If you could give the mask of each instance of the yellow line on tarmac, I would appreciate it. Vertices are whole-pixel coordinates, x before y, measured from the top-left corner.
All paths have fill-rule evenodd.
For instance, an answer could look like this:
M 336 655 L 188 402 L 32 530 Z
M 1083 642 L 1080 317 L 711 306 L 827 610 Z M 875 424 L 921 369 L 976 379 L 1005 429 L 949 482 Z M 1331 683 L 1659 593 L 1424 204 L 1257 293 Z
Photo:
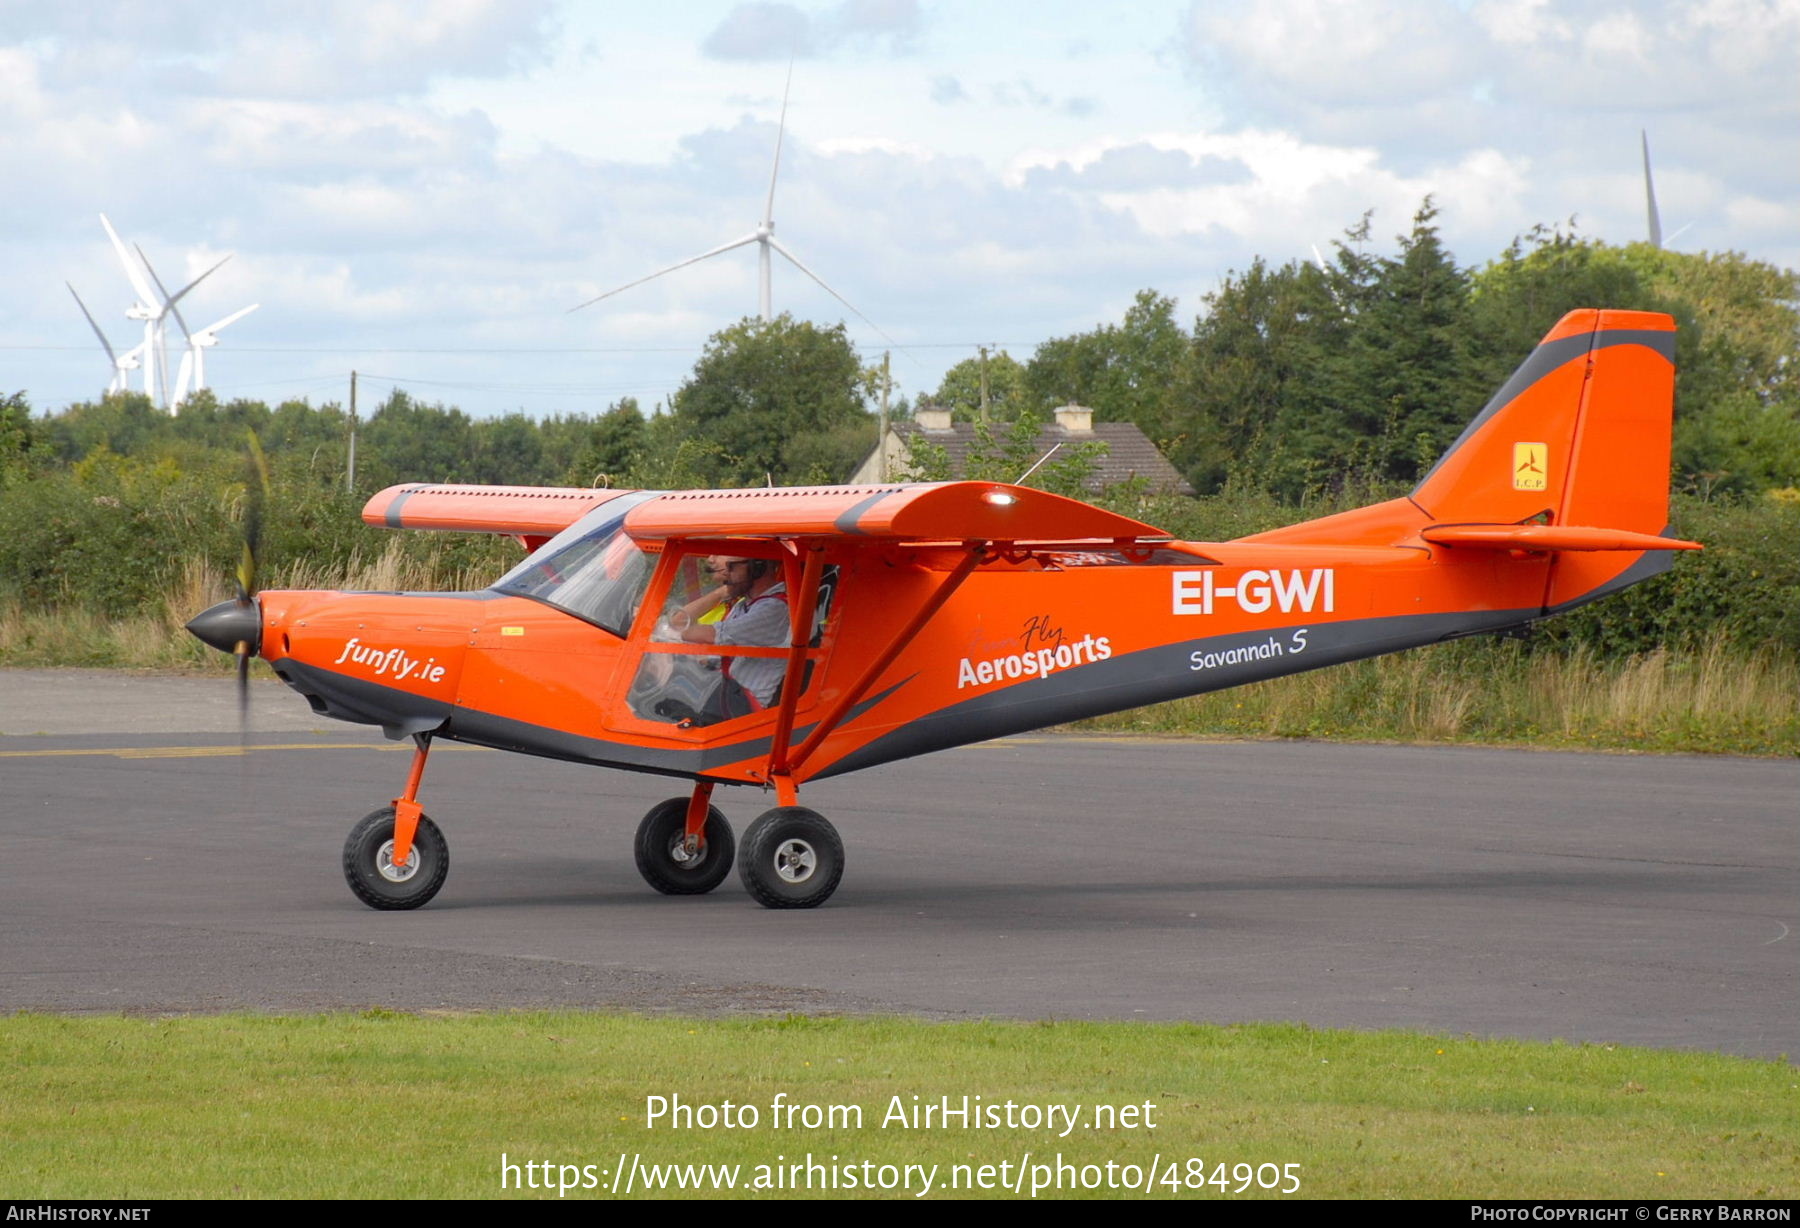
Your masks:
M 387 745 L 362 743 L 319 743 L 259 744 L 246 747 L 222 746 L 95 748 L 0 751 L 0 758 L 39 757 L 107 756 L 125 759 L 184 758 L 240 756 L 252 751 L 327 750 L 411 751 L 413 747 L 410 742 Z M 458 750 L 488 750 L 483 747 L 457 747 Z

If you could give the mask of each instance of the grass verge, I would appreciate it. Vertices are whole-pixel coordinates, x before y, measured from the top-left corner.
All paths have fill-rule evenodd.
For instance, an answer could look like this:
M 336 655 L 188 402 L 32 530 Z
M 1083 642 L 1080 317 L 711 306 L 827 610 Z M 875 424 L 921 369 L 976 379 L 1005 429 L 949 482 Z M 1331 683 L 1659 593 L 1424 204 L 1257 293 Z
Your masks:
M 1531 652 L 1514 642 L 1470 641 L 1442 644 L 1079 722 L 1074 728 L 1087 731 L 1530 745 L 1561 749 L 1609 749 L 1789 756 L 1800 754 L 1800 666 L 1785 652 L 1746 649 L 1717 638 L 1696 648 L 1602 660 L 1582 648 L 1567 653 Z
M 762 1167 L 816 1160 L 840 1174 L 826 1196 L 865 1196 L 841 1184 L 846 1164 L 936 1165 L 937 1196 L 984 1194 L 946 1185 L 1002 1163 L 1070 1164 L 1074 1183 L 1110 1162 L 1163 1196 L 1237 1197 L 1238 1165 L 1296 1164 L 1301 1196 L 1373 1198 L 1772 1198 L 1800 1193 L 1800 1077 L 1787 1062 L 1625 1048 L 1324 1031 L 1293 1025 L 934 1023 L 896 1019 L 697 1020 L 569 1013 L 415 1016 L 377 1010 L 358 1015 L 145 1018 L 18 1015 L 0 1019 L 7 1129 L 0 1136 L 0 1171 L 8 1198 L 547 1196 L 542 1189 L 501 1190 L 501 1161 L 593 1167 L 595 1186 L 568 1195 L 604 1198 L 620 1155 L 647 1165 L 738 1165 L 736 1196 L 794 1196 L 792 1188 L 750 1190 Z M 913 1127 L 883 1120 L 889 1109 L 969 1096 L 987 1105 L 1075 1105 L 1075 1129 Z M 756 1108 L 755 1126 L 676 1129 L 647 1120 L 649 1095 Z M 778 1129 L 770 1107 L 779 1093 L 795 1106 L 858 1106 L 862 1122 Z M 1093 1106 L 1145 1106 L 1152 1126 L 1094 1126 Z M 645 1190 L 639 1168 L 637 1193 L 714 1196 L 713 1187 Z M 1069 1190 L 1060 1195 L 1121 1196 L 1120 1189 Z

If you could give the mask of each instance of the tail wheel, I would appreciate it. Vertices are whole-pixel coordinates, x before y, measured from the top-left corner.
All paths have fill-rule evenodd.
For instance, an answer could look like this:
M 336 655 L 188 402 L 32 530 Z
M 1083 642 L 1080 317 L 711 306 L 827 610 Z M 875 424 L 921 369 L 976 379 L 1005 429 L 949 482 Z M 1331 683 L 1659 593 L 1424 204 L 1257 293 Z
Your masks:
M 689 803 L 687 798 L 673 798 L 652 808 L 641 821 L 635 837 L 635 857 L 638 870 L 648 884 L 665 895 L 697 895 L 712 891 L 730 872 L 736 847 L 734 833 L 719 808 L 709 807 L 701 845 L 690 851 L 686 841 L 686 816 Z
M 448 874 L 447 841 L 430 817 L 420 816 L 409 857 L 403 865 L 393 861 L 395 809 L 390 805 L 371 813 L 356 824 L 344 842 L 343 867 L 347 883 L 354 894 L 368 906 L 378 910 L 410 910 L 422 906 L 436 895 Z
M 750 894 L 765 907 L 777 909 L 814 908 L 825 902 L 834 893 L 842 877 L 845 859 L 842 841 L 832 824 L 819 814 L 803 807 L 794 806 L 771 809 L 755 820 L 747 830 L 739 855 L 739 875 Z

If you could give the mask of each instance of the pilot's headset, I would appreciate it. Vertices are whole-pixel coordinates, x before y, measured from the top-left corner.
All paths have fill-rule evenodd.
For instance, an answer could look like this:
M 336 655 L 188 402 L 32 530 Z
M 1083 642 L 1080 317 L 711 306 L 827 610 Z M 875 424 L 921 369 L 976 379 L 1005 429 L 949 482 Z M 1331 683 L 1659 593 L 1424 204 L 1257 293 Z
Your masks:
M 770 573 L 775 567 L 774 561 L 762 558 L 749 558 L 744 560 L 747 566 L 748 574 L 753 582 L 759 580 Z

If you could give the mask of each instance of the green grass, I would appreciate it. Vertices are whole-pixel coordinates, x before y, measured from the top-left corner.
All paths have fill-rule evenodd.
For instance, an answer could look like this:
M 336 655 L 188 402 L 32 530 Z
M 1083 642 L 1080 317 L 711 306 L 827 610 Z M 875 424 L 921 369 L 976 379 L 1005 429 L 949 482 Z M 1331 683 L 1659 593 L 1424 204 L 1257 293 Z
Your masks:
M 513 1161 L 592 1166 L 603 1181 L 621 1152 L 649 1163 L 741 1164 L 745 1183 L 776 1157 L 941 1166 L 1034 1162 L 1167 1164 L 1198 1158 L 1205 1176 L 1239 1163 L 1297 1164 L 1303 1197 L 1790 1198 L 1800 1192 L 1800 1074 L 1786 1062 L 1624 1048 L 1323 1031 L 1292 1025 L 930 1023 L 895 1019 L 683 1019 L 576 1013 L 415 1016 L 377 1010 L 360 1015 L 142 1018 L 17 1015 L 1 1019 L 0 1197 L 65 1198 L 500 1196 L 501 1153 Z M 1084 1106 L 1082 1124 L 1063 1139 L 1046 1130 L 881 1127 L 891 1097 Z M 758 1107 L 756 1128 L 672 1129 L 647 1123 L 647 1096 Z M 779 1092 L 800 1105 L 860 1105 L 862 1128 L 773 1129 L 768 1106 Z M 1088 1107 L 1148 1103 L 1154 1129 L 1091 1128 Z

